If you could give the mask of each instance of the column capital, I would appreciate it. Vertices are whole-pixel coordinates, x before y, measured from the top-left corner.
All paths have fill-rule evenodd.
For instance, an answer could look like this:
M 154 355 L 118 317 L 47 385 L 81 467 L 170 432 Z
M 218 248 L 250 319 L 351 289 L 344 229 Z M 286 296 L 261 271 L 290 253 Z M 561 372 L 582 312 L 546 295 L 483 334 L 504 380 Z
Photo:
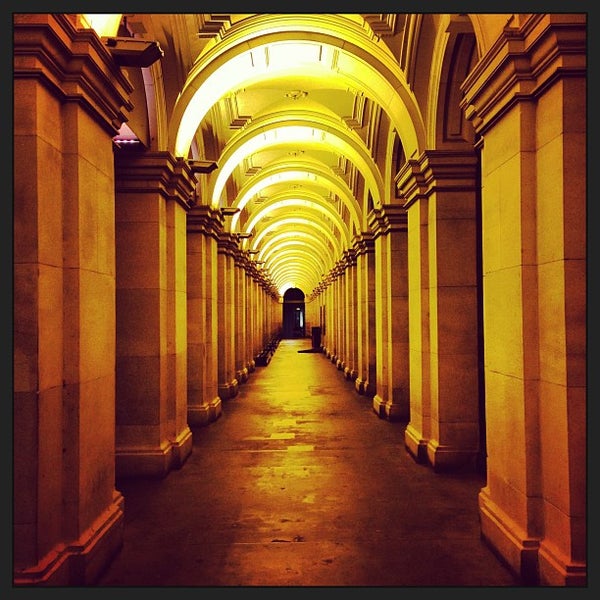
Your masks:
M 142 151 L 136 150 L 120 150 L 115 153 L 115 184 L 117 193 L 156 193 L 164 196 L 166 200 L 173 199 L 187 210 L 196 204 L 196 197 L 195 192 L 196 180 L 188 164 L 183 158 L 175 157 L 168 151 Z
M 370 232 L 362 232 L 362 233 L 355 235 L 352 241 L 354 251 L 356 256 L 369 253 L 373 253 L 375 250 L 375 236 Z
M 217 240 L 219 245 L 217 246 L 219 254 L 226 254 L 234 258 L 235 258 L 236 252 L 239 250 L 237 241 L 231 232 L 225 231 L 221 231 L 218 236 Z
M 378 208 L 373 208 L 369 213 L 367 217 L 368 224 L 375 238 L 381 235 L 385 235 L 393 231 L 407 231 L 407 214 L 406 209 L 403 205 L 395 204 L 385 204 Z
M 210 207 L 206 205 L 198 204 L 191 208 L 187 216 L 187 233 L 200 233 L 218 239 L 223 230 L 223 216 L 219 210 Z
M 123 122 L 128 120 L 128 113 L 134 109 L 130 97 L 134 88 L 94 30 L 76 28 L 76 19 L 65 14 L 51 13 L 14 14 L 13 21 L 13 73 L 15 79 L 36 79 L 63 103 L 76 103 L 93 116 L 111 138 L 117 134 Z
M 357 252 L 355 248 L 349 248 L 344 251 L 344 258 L 345 264 L 347 268 L 356 265 Z
M 467 119 L 471 120 L 477 134 L 483 134 L 509 110 L 517 103 L 535 101 L 555 82 L 566 77 L 585 77 L 587 49 L 586 38 L 586 14 L 535 13 L 524 17 L 521 23 L 515 15 L 496 41 L 467 77 L 461 86 L 464 94 L 461 106 Z
M 409 159 L 396 176 L 395 180 L 397 189 L 403 202 L 403 208 L 407 209 L 417 201 L 428 198 L 433 192 L 448 191 L 474 191 L 476 187 L 479 160 L 477 151 L 472 148 L 460 151 L 450 150 L 425 150 L 418 159 Z

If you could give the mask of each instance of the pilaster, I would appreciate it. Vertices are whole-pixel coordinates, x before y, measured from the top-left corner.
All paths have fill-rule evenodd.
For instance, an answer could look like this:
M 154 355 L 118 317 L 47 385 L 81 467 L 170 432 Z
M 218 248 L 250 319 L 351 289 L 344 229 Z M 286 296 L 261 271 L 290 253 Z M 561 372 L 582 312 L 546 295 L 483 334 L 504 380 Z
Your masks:
M 246 270 L 248 267 L 248 258 L 246 253 L 238 247 L 234 253 L 234 279 L 235 301 L 235 366 L 236 378 L 240 384 L 245 383 L 248 379 L 249 375 L 248 364 L 249 362 L 247 344 L 247 321 Z
M 346 292 L 346 353 L 347 359 L 344 366 L 344 374 L 345 378 L 353 382 L 357 376 L 357 337 L 356 316 L 357 312 L 355 303 L 356 299 L 356 285 L 357 281 L 356 272 L 356 250 L 350 249 L 345 252 L 346 271 L 345 280 L 346 284 L 345 288 Z
M 218 419 L 222 413 L 222 403 L 218 393 L 218 359 L 217 248 L 218 240 L 223 228 L 223 217 L 220 212 L 205 205 L 195 205 L 188 214 L 187 224 L 188 336 L 188 421 L 191 426 L 204 426 Z
M 408 420 L 409 412 L 409 359 L 408 336 L 408 273 L 406 252 L 407 246 L 407 219 L 406 210 L 400 205 L 387 204 L 372 211 L 368 217 L 368 223 L 375 240 L 376 272 L 376 322 L 377 376 L 376 393 L 373 399 L 373 409 L 378 416 L 391 420 Z
M 117 408 L 116 422 L 117 442 L 117 476 L 164 476 L 172 469 L 181 466 L 191 452 L 191 432 L 187 423 L 187 378 L 186 215 L 193 202 L 194 180 L 186 161 L 174 158 L 169 152 L 143 152 L 122 150 L 116 155 L 117 225 L 116 247 L 117 273 Z
M 60 14 L 13 14 L 14 138 L 14 213 L 13 404 L 15 440 L 13 456 L 13 510 L 13 581 L 15 585 L 65 586 L 91 584 L 121 545 L 123 537 L 123 498 L 115 488 L 114 444 L 115 281 L 114 172 L 112 139 L 131 108 L 131 86 L 94 31 L 76 29 L 75 20 Z
M 235 310 L 235 268 L 234 257 L 237 250 L 237 243 L 234 237 L 229 232 L 223 232 L 219 237 L 217 248 L 218 290 L 217 294 L 218 304 L 218 386 L 219 396 L 223 401 L 234 397 L 238 394 L 239 381 L 236 376 L 235 353 L 236 319 Z
M 518 25 L 508 27 L 463 83 L 463 107 L 482 140 L 482 220 L 483 238 L 486 422 L 495 435 L 488 440 L 487 487 L 479 494 L 483 535 L 527 582 L 549 585 L 586 585 L 585 473 L 578 465 L 585 464 L 586 415 L 585 350 L 586 241 L 586 176 L 584 151 L 586 147 L 586 14 L 531 14 Z M 558 463 L 555 456 L 567 457 Z
M 375 291 L 376 284 L 375 279 L 375 242 L 373 236 L 370 232 L 366 232 L 355 238 L 353 246 L 357 256 L 358 283 L 357 288 L 358 318 L 358 373 L 354 383 L 358 393 L 372 398 L 375 394 L 376 376 L 376 347 L 375 342 L 376 338 L 375 325 L 376 320 Z

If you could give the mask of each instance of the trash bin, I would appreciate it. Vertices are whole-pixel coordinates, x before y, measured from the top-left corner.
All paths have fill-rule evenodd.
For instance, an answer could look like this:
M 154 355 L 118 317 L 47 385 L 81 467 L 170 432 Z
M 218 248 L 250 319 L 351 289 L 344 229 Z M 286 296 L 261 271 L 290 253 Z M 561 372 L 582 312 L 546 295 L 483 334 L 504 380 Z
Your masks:
M 312 327 L 311 331 L 312 333 L 312 348 L 315 349 L 320 349 L 321 345 L 321 327 Z

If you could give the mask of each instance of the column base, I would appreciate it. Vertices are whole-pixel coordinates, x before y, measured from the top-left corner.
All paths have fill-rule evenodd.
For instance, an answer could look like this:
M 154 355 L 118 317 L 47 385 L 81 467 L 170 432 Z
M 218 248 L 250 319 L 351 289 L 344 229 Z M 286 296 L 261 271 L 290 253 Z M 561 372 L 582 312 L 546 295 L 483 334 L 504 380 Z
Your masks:
M 539 548 L 539 540 L 534 538 L 527 538 L 517 525 L 509 520 L 505 513 L 493 502 L 489 496 L 487 488 L 483 488 L 480 492 L 478 497 L 481 531 L 482 536 L 486 542 L 512 571 L 520 577 L 522 585 L 531 586 L 539 586 L 538 558 Z
M 218 394 L 222 401 L 233 398 L 238 394 L 239 383 L 237 379 L 233 379 L 230 383 L 220 384 L 218 386 Z
M 466 467 L 475 471 L 478 464 L 479 454 L 477 449 L 467 450 L 458 449 L 454 447 L 446 445 L 442 445 L 436 440 L 430 439 L 427 444 L 427 457 L 428 461 L 436 472 L 441 472 L 450 471 Z
M 344 370 L 344 375 L 347 380 L 354 381 L 356 380 L 358 374 L 356 370 L 351 369 L 350 367 L 346 367 Z
M 190 426 L 197 427 L 205 426 L 212 422 L 217 420 L 222 415 L 222 404 L 221 399 L 218 395 L 210 403 L 193 406 L 188 406 L 188 422 Z
M 375 413 L 381 418 L 385 418 L 385 407 L 386 401 L 377 394 L 373 397 L 372 406 Z
M 249 378 L 248 371 L 247 367 L 244 367 L 236 372 L 236 376 L 238 383 L 243 383 L 247 382 L 248 378 Z
M 115 469 L 117 478 L 134 478 L 138 477 L 157 478 L 164 478 L 173 468 L 180 468 L 191 454 L 192 448 L 192 432 L 187 426 L 178 436 L 174 442 L 165 441 L 158 447 L 143 446 L 126 448 L 117 448 L 115 456 Z
M 59 544 L 34 567 L 13 572 L 13 586 L 61 587 L 93 585 L 121 548 L 123 544 L 124 518 L 124 497 L 115 489 L 112 503 L 90 528 L 84 532 L 75 543 L 67 546 Z
M 556 553 L 555 549 L 550 549 L 546 543 L 542 539 L 538 556 L 539 562 L 540 584 L 545 586 L 564 587 L 587 587 L 587 564 L 584 562 L 572 562 L 568 556 L 561 556 Z
M 171 445 L 172 454 L 173 458 L 172 463 L 172 468 L 181 468 L 191 454 L 193 441 L 193 435 L 188 425 L 179 434 L 176 439 Z
M 406 408 L 400 405 L 400 403 L 390 400 L 384 401 L 380 396 L 376 394 L 373 399 L 373 408 L 380 418 L 392 421 L 404 421 L 408 420 L 408 412 Z
M 409 423 L 405 430 L 404 442 L 407 450 L 412 456 L 415 461 L 420 464 L 427 463 L 428 460 L 427 455 L 427 440 L 422 438 L 420 433 Z
M 374 397 L 375 391 L 369 382 L 361 379 L 357 377 L 354 381 L 355 385 L 355 388 L 359 394 L 364 395 L 368 397 Z

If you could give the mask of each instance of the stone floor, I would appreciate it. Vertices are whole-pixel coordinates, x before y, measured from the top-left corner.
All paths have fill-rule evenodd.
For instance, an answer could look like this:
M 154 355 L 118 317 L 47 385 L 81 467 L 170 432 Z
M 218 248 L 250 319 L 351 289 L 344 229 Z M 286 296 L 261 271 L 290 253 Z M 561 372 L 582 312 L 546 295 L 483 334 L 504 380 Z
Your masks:
M 130 480 L 116 482 L 125 499 L 124 546 L 96 585 L 115 587 L 212 587 L 251 586 L 265 587 L 508 587 L 521 585 L 479 536 L 477 493 L 486 482 L 478 474 L 436 474 L 429 466 L 417 464 L 403 446 L 404 423 L 389 422 L 375 415 L 370 400 L 356 392 L 354 387 L 322 352 L 310 353 L 310 339 L 282 340 L 267 367 L 257 367 L 236 397 L 225 402 L 221 418 L 206 427 L 194 429 L 193 452 L 183 467 L 159 481 Z

